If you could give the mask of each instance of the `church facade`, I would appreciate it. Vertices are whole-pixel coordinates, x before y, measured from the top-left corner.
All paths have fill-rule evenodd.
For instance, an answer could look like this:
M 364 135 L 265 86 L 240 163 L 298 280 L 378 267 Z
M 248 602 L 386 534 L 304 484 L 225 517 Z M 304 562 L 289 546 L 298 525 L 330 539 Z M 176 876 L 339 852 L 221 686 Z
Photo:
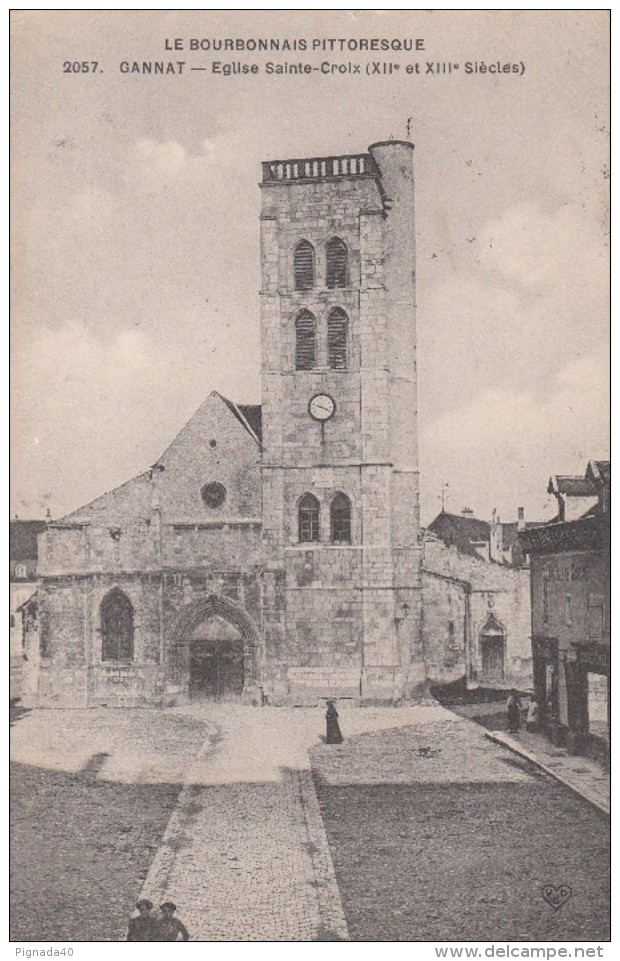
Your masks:
M 421 553 L 417 431 L 413 145 L 391 140 L 374 145 L 364 154 L 263 163 L 261 191 L 261 302 L 262 406 L 239 405 L 213 392 L 156 463 L 133 480 L 47 527 L 39 541 L 39 581 L 26 642 L 25 703 L 57 707 L 167 705 L 194 695 L 243 698 L 254 703 L 311 704 L 328 695 L 358 703 L 397 703 L 424 693 L 426 676 L 421 632 Z

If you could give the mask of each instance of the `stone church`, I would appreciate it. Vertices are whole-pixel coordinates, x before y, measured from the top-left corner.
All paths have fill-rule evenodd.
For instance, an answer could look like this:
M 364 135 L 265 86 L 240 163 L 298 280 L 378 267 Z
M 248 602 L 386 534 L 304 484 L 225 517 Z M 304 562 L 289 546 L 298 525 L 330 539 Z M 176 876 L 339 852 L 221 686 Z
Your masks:
M 421 640 L 421 566 L 416 389 L 415 281 L 413 145 L 403 141 L 376 143 L 363 154 L 264 163 L 262 172 L 261 265 L 262 407 L 242 405 L 213 392 L 154 465 L 132 480 L 46 527 L 39 540 L 38 591 L 24 615 L 27 625 L 23 703 L 50 707 L 168 705 L 199 694 L 266 704 L 312 704 L 329 695 L 357 703 L 397 703 L 424 693 L 426 676 Z

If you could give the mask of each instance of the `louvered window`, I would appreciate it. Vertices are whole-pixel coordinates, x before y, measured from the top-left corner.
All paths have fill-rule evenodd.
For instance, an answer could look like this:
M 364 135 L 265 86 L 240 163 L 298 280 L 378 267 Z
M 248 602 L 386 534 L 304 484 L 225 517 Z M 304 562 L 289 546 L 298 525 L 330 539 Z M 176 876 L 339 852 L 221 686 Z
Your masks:
M 347 344 L 348 322 L 346 313 L 341 308 L 337 308 L 331 311 L 328 320 L 328 363 L 330 368 L 335 369 L 346 369 L 347 365 Z
M 342 493 L 338 493 L 334 498 L 331 504 L 331 539 L 333 543 L 351 543 L 351 503 L 348 497 Z
M 133 607 L 129 599 L 122 591 L 114 589 L 105 596 L 101 605 L 102 657 L 102 661 L 132 661 L 134 654 L 134 616 Z
M 296 290 L 307 290 L 313 288 L 315 283 L 315 260 L 314 249 L 308 241 L 302 241 L 295 247 L 294 262 L 294 277 Z
M 318 500 L 312 494 L 306 494 L 301 500 L 299 504 L 298 522 L 299 524 L 299 542 L 314 542 L 319 541 L 319 529 L 320 507 Z
M 347 287 L 347 248 L 344 242 L 338 238 L 334 238 L 328 242 L 326 248 L 326 287 L 331 288 Z
M 295 362 L 297 370 L 308 370 L 314 368 L 316 364 L 316 324 L 314 316 L 308 311 L 304 310 L 298 316 L 296 320 L 296 343 Z

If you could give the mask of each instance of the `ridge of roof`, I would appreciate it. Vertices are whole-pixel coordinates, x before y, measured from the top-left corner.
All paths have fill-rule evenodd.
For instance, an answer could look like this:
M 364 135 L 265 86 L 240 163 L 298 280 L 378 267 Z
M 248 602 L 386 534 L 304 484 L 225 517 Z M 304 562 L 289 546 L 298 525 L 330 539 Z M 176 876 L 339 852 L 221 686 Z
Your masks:
M 566 494 L 569 496 L 596 496 L 596 488 L 592 480 L 583 475 L 564 475 L 558 474 L 551 476 L 547 490 L 548 493 L 557 494 Z

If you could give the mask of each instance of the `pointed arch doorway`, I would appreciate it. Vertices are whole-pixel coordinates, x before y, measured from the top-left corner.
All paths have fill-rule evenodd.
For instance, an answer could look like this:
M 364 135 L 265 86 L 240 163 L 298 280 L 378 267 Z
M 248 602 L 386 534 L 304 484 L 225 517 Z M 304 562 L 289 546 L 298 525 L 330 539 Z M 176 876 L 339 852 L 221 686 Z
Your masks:
M 186 605 L 177 612 L 167 630 L 167 674 L 169 691 L 187 691 L 191 697 L 218 700 L 234 700 L 240 697 L 253 702 L 257 689 L 257 657 L 261 642 L 259 631 L 246 609 L 235 600 L 216 594 L 212 594 Z
M 239 699 L 243 693 L 244 681 L 244 642 L 240 631 L 226 620 L 217 615 L 196 626 L 189 639 L 189 693 L 192 698 L 205 698 L 218 701 Z

